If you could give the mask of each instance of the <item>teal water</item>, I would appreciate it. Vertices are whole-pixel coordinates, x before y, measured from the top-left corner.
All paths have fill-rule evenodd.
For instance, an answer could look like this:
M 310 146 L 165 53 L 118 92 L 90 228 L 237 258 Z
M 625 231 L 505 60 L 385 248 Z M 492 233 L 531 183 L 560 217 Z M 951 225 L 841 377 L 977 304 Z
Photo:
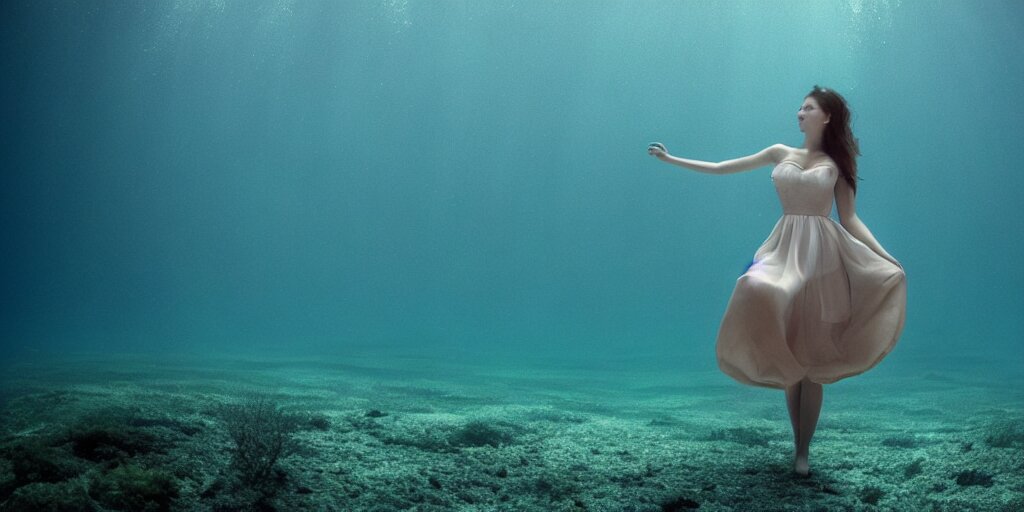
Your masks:
M 542 372 L 555 400 L 524 403 L 565 406 L 567 392 L 596 392 L 582 379 L 563 387 L 557 374 L 657 371 L 657 384 L 629 378 L 608 387 L 663 390 L 662 401 L 695 399 L 694 383 L 783 407 L 782 394 L 747 390 L 716 370 L 715 335 L 733 285 L 782 212 L 767 168 L 721 177 L 660 164 L 645 153 L 648 142 L 660 140 L 677 156 L 715 162 L 745 156 L 776 143 L 801 146 L 795 111 L 815 83 L 838 90 L 849 101 L 860 148 L 857 212 L 878 240 L 907 269 L 908 319 L 899 344 L 876 369 L 838 385 L 879 388 L 854 394 L 860 401 L 909 389 L 901 377 L 988 383 L 976 395 L 997 417 L 1022 418 L 1024 245 L 1015 212 L 1024 181 L 1017 159 L 1024 120 L 1024 7 L 1017 1 L 488 1 L 179 1 L 160 2 L 18 1 L 0 3 L 0 224 L 6 240 L 0 274 L 0 365 L 5 371 L 4 392 L 22 416 L 4 435 L 56 427 L 17 397 L 82 392 L 113 367 L 167 384 L 148 360 L 185 360 L 198 368 L 215 361 L 302 361 L 342 365 L 357 358 L 399 383 L 410 361 L 422 361 L 440 383 L 466 376 L 445 366 L 464 362 L 480 375 Z M 0 497 L 29 484 L 0 461 Z M 1008 504 L 1024 490 L 1019 479 L 997 480 Z M 923 394 L 915 408 L 945 411 L 943 394 Z M 772 418 L 784 454 L 789 420 L 782 408 Z M 185 391 L 204 379 L 184 371 L 171 378 Z M 362 398 L 352 409 L 372 408 L 375 387 L 359 388 Z M 48 367 L 63 368 L 57 391 L 46 388 Z M 502 402 L 500 385 L 473 396 Z M 435 506 L 488 507 L 453 500 Z M 448 402 L 431 412 L 458 414 Z M 280 391 L 270 379 L 249 383 Z M 213 384 L 202 392 L 231 394 Z
M 1022 118 L 1021 7 L 1015 2 L 864 2 L 841 2 L 602 2 L 586 6 L 573 2 L 165 2 L 140 5 L 88 2 L 7 2 L 4 8 L 3 224 L 10 241 L 4 272 L 3 341 L 8 350 L 318 352 L 362 344 L 454 353 L 483 351 L 617 354 L 637 351 L 712 361 L 712 336 L 736 277 L 782 212 L 765 169 L 733 176 L 709 176 L 661 165 L 644 153 L 647 142 L 660 139 L 678 156 L 715 161 L 747 155 L 773 143 L 802 144 L 794 113 L 814 83 L 838 89 L 850 102 L 861 147 L 858 211 L 878 240 L 907 267 L 911 293 L 902 354 L 948 352 L 1016 353 L 1021 332 L 1022 247 L 1011 208 L 1023 181 L 1012 160 Z

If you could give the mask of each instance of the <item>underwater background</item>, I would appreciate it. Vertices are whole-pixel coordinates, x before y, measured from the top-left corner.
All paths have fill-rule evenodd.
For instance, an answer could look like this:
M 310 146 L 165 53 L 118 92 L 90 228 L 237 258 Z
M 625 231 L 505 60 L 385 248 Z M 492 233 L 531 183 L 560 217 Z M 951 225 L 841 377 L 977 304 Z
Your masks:
M 681 510 L 821 509 L 1012 510 L 1024 506 L 1024 264 L 1024 239 L 1016 213 L 1024 186 L 1019 157 L 1024 109 L 1024 4 L 1017 1 L 453 1 L 46 1 L 0 2 L 0 228 L 4 234 L 0 318 L 0 510 Z M 788 475 L 792 439 L 782 392 L 744 387 L 717 370 L 714 337 L 735 282 L 782 213 L 768 169 L 717 177 L 663 164 L 645 153 L 648 142 L 661 141 L 676 156 L 715 162 L 745 156 L 776 143 L 801 146 L 796 111 L 814 84 L 836 89 L 849 101 L 860 149 L 857 214 L 908 273 L 908 320 L 898 345 L 877 368 L 827 387 L 807 482 Z M 287 448 L 247 468 L 236 432 L 269 419 Z

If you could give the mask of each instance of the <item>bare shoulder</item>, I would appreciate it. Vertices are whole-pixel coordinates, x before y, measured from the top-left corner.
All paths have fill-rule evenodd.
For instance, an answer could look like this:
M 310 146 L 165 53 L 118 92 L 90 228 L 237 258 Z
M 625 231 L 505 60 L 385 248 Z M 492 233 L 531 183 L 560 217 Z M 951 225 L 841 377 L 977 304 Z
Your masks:
M 769 146 L 748 158 L 755 159 L 758 166 L 762 166 L 770 164 L 774 164 L 776 165 L 785 160 L 792 150 L 794 149 L 780 143 L 776 143 Z
M 795 149 L 780 143 L 771 145 L 767 150 L 773 161 L 773 162 L 777 164 L 789 158 L 790 154 Z
M 836 162 L 832 158 L 826 154 L 825 154 L 810 163 L 811 167 L 825 165 L 829 166 L 838 171 L 838 166 Z
M 759 168 L 773 164 L 778 164 L 780 160 L 786 153 L 785 146 L 778 144 L 774 144 L 763 149 L 753 154 L 746 156 L 714 163 L 710 172 L 717 174 L 729 174 L 753 170 Z

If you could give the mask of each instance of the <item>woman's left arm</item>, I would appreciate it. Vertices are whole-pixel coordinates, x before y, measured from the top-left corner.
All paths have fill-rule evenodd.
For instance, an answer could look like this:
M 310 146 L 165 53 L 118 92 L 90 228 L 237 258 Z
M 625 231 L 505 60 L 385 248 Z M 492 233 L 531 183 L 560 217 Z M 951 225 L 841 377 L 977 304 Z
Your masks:
M 835 188 L 835 198 L 841 225 L 852 235 L 878 254 L 903 269 L 902 265 L 881 246 L 864 223 L 858 217 L 855 210 L 855 195 L 852 189 L 841 176 L 837 181 Z

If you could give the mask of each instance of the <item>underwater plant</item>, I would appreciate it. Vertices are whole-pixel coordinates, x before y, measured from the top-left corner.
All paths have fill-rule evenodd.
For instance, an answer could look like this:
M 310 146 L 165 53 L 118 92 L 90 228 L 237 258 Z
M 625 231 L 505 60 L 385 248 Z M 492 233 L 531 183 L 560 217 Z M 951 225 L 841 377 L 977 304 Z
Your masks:
M 268 480 L 275 465 L 280 458 L 294 452 L 297 447 L 291 435 L 298 429 L 299 422 L 295 417 L 285 412 L 266 395 L 257 394 L 240 403 L 223 406 L 220 411 L 220 415 L 234 444 L 232 452 L 232 465 L 238 472 L 240 479 L 247 484 L 260 484 Z

